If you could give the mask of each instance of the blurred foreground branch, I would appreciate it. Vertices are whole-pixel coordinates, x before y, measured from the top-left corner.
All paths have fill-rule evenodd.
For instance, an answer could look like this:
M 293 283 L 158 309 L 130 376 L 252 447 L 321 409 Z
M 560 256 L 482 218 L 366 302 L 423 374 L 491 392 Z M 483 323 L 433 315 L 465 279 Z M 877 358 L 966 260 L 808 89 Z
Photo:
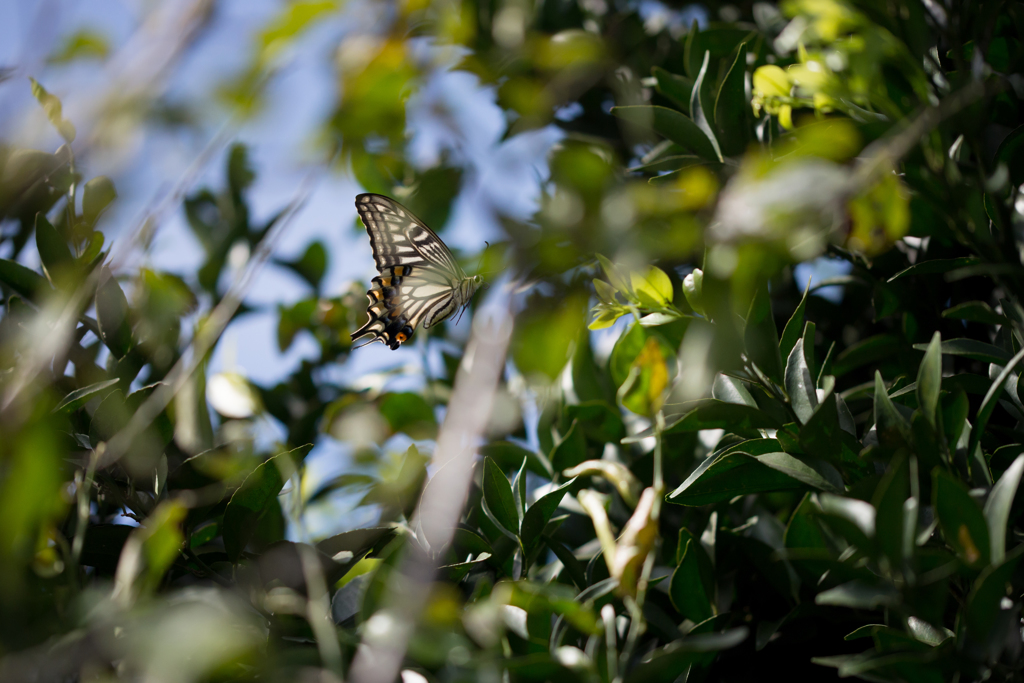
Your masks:
M 430 594 L 431 587 L 442 552 L 450 544 L 459 521 L 472 478 L 474 456 L 489 419 L 503 369 L 512 329 L 511 313 L 506 299 L 495 316 L 489 319 L 478 318 L 457 375 L 453 393 L 435 449 L 432 464 L 437 470 L 424 489 L 413 526 L 420 528 L 431 549 L 429 554 L 417 544 L 410 544 L 404 560 L 390 579 L 387 592 L 388 604 L 370 619 L 350 670 L 351 680 L 360 683 L 392 683 L 398 676 L 408 643 Z

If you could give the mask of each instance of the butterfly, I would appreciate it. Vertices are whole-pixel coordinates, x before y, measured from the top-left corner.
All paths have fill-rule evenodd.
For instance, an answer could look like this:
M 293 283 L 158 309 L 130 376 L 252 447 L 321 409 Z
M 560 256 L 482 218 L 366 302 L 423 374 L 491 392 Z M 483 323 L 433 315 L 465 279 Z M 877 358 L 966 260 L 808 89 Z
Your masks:
M 373 337 L 363 345 L 379 340 L 394 350 L 411 338 L 418 327 L 429 328 L 452 315 L 455 311 L 466 306 L 482 282 L 481 276 L 467 276 L 445 244 L 431 229 L 399 203 L 385 196 L 370 193 L 357 195 L 355 202 L 358 213 L 369 235 L 373 256 L 379 275 L 371 280 L 372 287 L 367 291 L 369 320 L 351 335 L 354 341 L 366 336 Z

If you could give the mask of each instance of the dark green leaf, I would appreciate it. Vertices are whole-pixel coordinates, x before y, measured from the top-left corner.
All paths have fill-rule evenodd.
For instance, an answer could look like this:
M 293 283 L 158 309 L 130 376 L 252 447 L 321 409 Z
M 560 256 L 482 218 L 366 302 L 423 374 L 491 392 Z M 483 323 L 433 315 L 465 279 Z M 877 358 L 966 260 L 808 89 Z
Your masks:
M 725 154 L 730 155 L 741 154 L 746 148 L 749 130 L 747 116 L 750 109 L 747 100 L 745 83 L 746 79 L 747 54 L 746 43 L 741 43 L 737 48 L 734 59 L 719 89 L 714 107 L 714 118 L 719 141 Z
M 875 426 L 879 441 L 884 446 L 896 448 L 909 440 L 909 426 L 906 421 L 896 408 L 888 394 L 879 372 L 875 372 L 874 411 Z
M 933 504 L 938 521 L 947 542 L 955 550 L 962 561 L 968 566 L 980 569 L 988 565 L 991 558 L 991 549 L 987 522 L 982 510 L 960 482 L 942 470 L 936 470 L 933 477 Z
M 810 420 L 818 405 L 816 387 L 804 355 L 804 342 L 802 338 L 797 340 L 790 353 L 787 362 L 785 372 L 785 384 L 792 408 L 801 422 L 805 424 Z
M 683 549 L 681 559 L 671 578 L 670 587 L 670 597 L 673 604 L 682 616 L 696 622 L 700 622 L 715 615 L 712 604 L 714 587 L 714 569 L 706 554 L 696 541 L 688 539 Z
M 99 326 L 100 336 L 104 343 L 117 358 L 123 358 L 131 348 L 132 342 L 132 334 L 129 316 L 129 308 L 127 300 L 120 286 L 114 277 L 108 273 L 108 277 L 97 289 L 95 297 L 96 316 Z
M 689 114 L 689 104 L 693 87 L 693 81 L 686 77 L 670 73 L 661 67 L 656 66 L 651 70 L 656 82 L 656 88 L 660 94 L 671 100 L 684 113 Z
M 1006 555 L 1006 537 L 1010 513 L 1024 470 L 1024 455 L 1020 455 L 1013 462 L 994 485 L 984 506 L 983 511 L 987 523 L 991 548 L 991 564 L 996 565 L 1002 563 Z
M 436 419 L 433 410 L 423 397 L 416 393 L 408 392 L 386 394 L 382 399 L 380 405 L 380 412 L 388 422 L 392 430 L 408 434 L 415 439 L 423 439 L 436 437 L 437 427 Z
M 85 183 L 83 190 L 82 210 L 84 219 L 89 225 L 93 225 L 102 213 L 117 197 L 117 193 L 112 181 L 105 176 L 98 176 Z
M 694 86 L 691 92 L 690 109 L 690 114 L 698 127 L 705 135 L 713 148 L 715 156 L 714 160 L 721 161 L 723 157 L 717 138 L 712 126 L 714 115 L 713 109 L 714 105 L 709 99 L 710 90 L 713 83 L 713 76 L 708 74 L 710 59 L 710 51 L 705 51 L 702 65 L 694 82 Z
M 748 357 L 759 367 L 764 374 L 779 385 L 783 385 L 783 363 L 780 353 L 778 336 L 773 317 L 771 303 L 766 286 L 762 286 L 757 291 L 749 309 L 744 334 L 744 339 Z
M 709 161 L 721 161 L 716 149 L 705 133 L 693 120 L 674 110 L 658 106 L 642 105 L 612 107 L 611 113 L 618 117 L 631 123 L 649 128 L 697 155 Z
M 37 293 L 50 289 L 46 278 L 34 271 L 12 260 L 0 259 L 0 284 L 4 285 L 29 301 L 37 301 Z
M 586 443 L 582 428 L 578 422 L 573 422 L 569 430 L 552 450 L 550 460 L 554 473 L 560 473 L 583 462 L 587 459 Z
M 931 425 L 935 428 L 942 380 L 941 334 L 936 332 L 928 346 L 925 356 L 920 365 L 917 381 L 917 394 L 919 406 Z
M 980 362 L 1004 365 L 1010 360 L 1012 354 L 997 346 L 972 339 L 960 338 L 941 342 L 941 354 L 966 357 Z M 915 344 L 913 348 L 927 352 L 929 345 L 924 344 Z
M 982 263 L 981 259 L 974 257 L 960 257 L 962 258 L 944 259 L 929 259 L 917 264 L 911 266 L 901 271 L 889 278 L 888 282 L 892 282 L 913 275 L 936 274 L 944 273 L 968 266 L 977 265 Z
M 37 246 L 42 264 L 51 281 L 57 284 L 73 264 L 74 260 L 70 250 L 65 240 L 49 222 L 43 213 L 38 213 L 36 217 L 35 225 Z
M 231 497 L 224 511 L 223 532 L 225 550 L 231 562 L 237 562 L 245 548 L 253 537 L 261 520 L 278 503 L 276 499 L 288 477 L 292 475 L 295 466 L 294 459 L 309 450 L 307 445 L 274 456 L 262 463 L 247 477 Z
M 102 391 L 117 384 L 119 380 L 116 378 L 108 380 L 102 381 L 87 386 L 69 393 L 52 411 L 70 413 L 80 408 Z
M 1008 318 L 995 312 L 987 303 L 980 301 L 968 301 L 954 306 L 942 312 L 942 317 L 950 319 L 963 320 L 989 325 L 1002 325 L 1008 323 Z
M 535 474 L 545 478 L 551 478 L 554 472 L 548 459 L 542 455 L 529 450 L 519 445 L 506 441 L 500 441 L 484 445 L 479 450 L 480 456 L 493 458 L 503 471 L 512 469 L 522 462 L 523 458 L 527 458 L 527 469 Z
M 485 458 L 482 476 L 482 486 L 485 503 L 496 521 L 508 532 L 518 536 L 520 520 L 520 516 L 516 508 L 513 492 L 510 483 L 498 465 L 490 458 Z
M 823 477 L 804 464 L 785 453 L 773 453 L 755 457 L 740 451 L 707 458 L 667 499 L 671 502 L 689 506 L 699 506 L 725 501 L 737 496 L 773 491 L 799 490 L 807 486 L 806 481 L 814 481 L 827 490 L 833 490 L 833 486 Z
M 836 357 L 832 367 L 832 374 L 838 378 L 866 364 L 875 362 L 892 355 L 900 349 L 901 343 L 898 336 L 891 334 L 879 334 L 862 340 L 847 348 Z
M 780 342 L 780 356 L 783 358 L 788 358 L 798 339 L 800 339 L 804 330 L 804 316 L 806 308 L 807 298 L 810 291 L 810 282 L 804 290 L 801 300 L 785 327 Z
M 521 536 L 523 544 L 528 553 L 540 540 L 541 534 L 557 508 L 571 484 L 575 483 L 575 478 L 566 482 L 543 496 L 536 501 L 527 509 L 522 521 Z

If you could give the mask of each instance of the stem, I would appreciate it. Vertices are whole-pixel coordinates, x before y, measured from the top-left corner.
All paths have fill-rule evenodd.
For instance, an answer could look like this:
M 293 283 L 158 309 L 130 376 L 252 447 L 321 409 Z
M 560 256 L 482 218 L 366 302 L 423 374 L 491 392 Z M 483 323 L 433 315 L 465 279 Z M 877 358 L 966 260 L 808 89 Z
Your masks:
M 91 450 L 89 460 L 83 475 L 82 481 L 77 484 L 77 515 L 75 531 L 71 551 L 71 573 L 77 580 L 77 569 L 84 544 L 85 531 L 88 525 L 91 491 L 93 485 L 98 455 L 97 450 Z

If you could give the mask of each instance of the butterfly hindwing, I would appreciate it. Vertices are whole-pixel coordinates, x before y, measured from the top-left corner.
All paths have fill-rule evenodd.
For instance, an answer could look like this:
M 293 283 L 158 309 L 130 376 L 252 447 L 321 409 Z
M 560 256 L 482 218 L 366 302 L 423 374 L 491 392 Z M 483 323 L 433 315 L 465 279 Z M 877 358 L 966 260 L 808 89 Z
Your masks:
M 392 349 L 409 340 L 420 324 L 426 329 L 443 320 L 468 301 L 476 287 L 476 279 L 467 277 L 449 250 L 432 230 L 395 201 L 381 195 L 363 194 L 356 197 L 356 207 L 369 235 L 375 263 L 380 274 L 374 278 L 367 294 L 370 303 L 367 309 L 369 321 L 352 335 L 353 339 L 372 334 L 370 342 L 379 340 Z

